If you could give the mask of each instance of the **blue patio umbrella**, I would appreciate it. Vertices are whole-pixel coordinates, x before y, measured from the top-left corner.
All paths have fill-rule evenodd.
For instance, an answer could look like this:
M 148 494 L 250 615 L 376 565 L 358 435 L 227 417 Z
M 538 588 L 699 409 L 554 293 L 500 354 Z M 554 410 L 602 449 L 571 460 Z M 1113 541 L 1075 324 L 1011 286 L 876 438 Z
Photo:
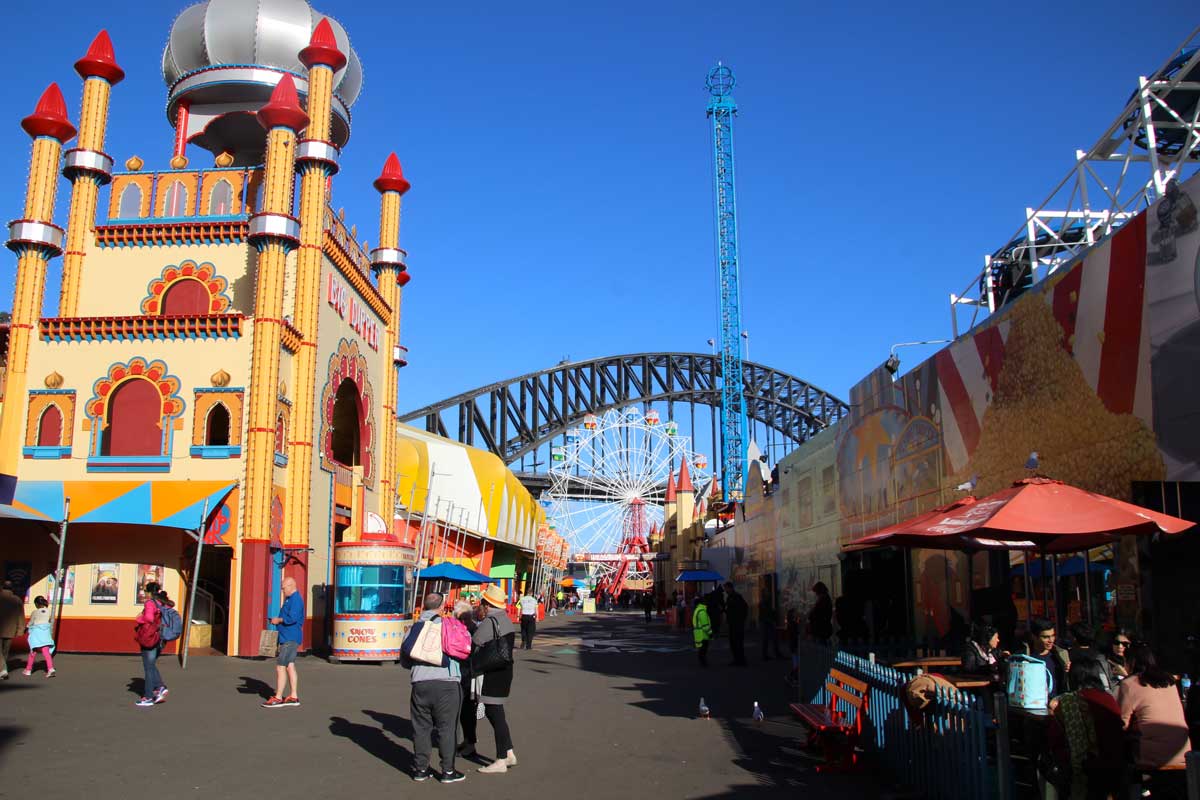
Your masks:
M 419 576 L 419 580 L 445 580 L 452 583 L 471 584 L 493 583 L 491 578 L 461 565 L 450 562 L 443 562 L 421 570 Z

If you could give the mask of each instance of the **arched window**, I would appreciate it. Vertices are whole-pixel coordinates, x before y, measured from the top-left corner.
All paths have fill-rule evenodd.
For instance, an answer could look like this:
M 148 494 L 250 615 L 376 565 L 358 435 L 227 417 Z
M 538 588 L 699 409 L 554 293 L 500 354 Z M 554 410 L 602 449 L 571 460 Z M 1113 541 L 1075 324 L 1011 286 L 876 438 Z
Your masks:
M 231 416 L 226 407 L 222 404 L 218 403 L 211 408 L 206 421 L 205 434 L 205 446 L 228 446 L 230 442 Z
M 274 443 L 274 452 L 280 454 L 286 454 L 286 428 L 284 414 L 278 413 L 276 421 Z
M 208 215 L 228 215 L 232 213 L 233 201 L 233 188 L 229 181 L 222 179 L 214 185 L 210 194 L 208 209 Z
M 121 219 L 134 219 L 142 216 L 142 209 L 143 193 L 141 187 L 135 183 L 129 183 L 122 191 L 120 198 L 117 217 Z
M 58 406 L 51 404 L 44 410 L 39 421 L 37 436 L 37 447 L 60 447 L 62 440 L 62 428 L 63 418 Z
M 260 181 L 254 189 L 253 200 L 253 205 L 251 211 L 254 213 L 258 213 L 262 211 L 262 207 L 264 187 L 264 183 Z
M 162 300 L 161 309 L 161 315 L 206 315 L 210 313 L 210 306 L 211 300 L 208 288 L 201 281 L 189 278 L 178 280 L 167 289 Z
M 358 389 L 355 383 L 348 378 L 341 381 L 336 394 L 332 417 L 332 453 L 333 459 L 344 466 L 351 467 L 361 465 L 360 440 L 361 433 L 359 414 Z
M 163 433 L 161 427 L 163 399 L 155 385 L 147 379 L 130 379 L 120 384 L 109 397 L 107 421 L 101 440 L 101 456 L 160 456 L 162 452 Z
M 164 194 L 163 211 L 163 217 L 177 217 L 185 215 L 188 201 L 188 191 L 182 181 L 174 180 L 167 188 Z

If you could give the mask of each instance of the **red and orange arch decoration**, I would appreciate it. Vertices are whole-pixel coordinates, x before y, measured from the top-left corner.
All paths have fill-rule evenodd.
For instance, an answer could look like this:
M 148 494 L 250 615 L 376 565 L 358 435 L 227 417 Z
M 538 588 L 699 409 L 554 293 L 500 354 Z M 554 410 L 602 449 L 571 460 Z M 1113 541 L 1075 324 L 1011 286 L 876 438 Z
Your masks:
M 165 266 L 160 276 L 147 285 L 147 294 L 141 302 L 141 312 L 146 315 L 161 315 L 167 313 L 179 313 L 168 308 L 166 302 L 169 292 L 180 292 L 180 303 L 185 309 L 182 313 L 201 315 L 226 313 L 231 308 L 231 299 L 226 293 L 228 286 L 228 280 L 217 273 L 214 265 L 210 262 L 199 263 L 189 259 L 178 264 Z
M 180 380 L 169 373 L 167 365 L 161 360 L 148 360 L 144 357 L 136 356 L 125 363 L 116 363 L 110 366 L 105 376 L 96 380 L 93 385 L 93 394 L 85 406 L 86 413 L 91 419 L 93 432 L 102 431 L 107 427 L 111 406 L 110 399 L 117 388 L 128 381 L 143 380 L 152 384 L 160 400 L 158 425 L 163 432 L 164 453 L 169 452 L 170 431 L 173 427 L 171 423 L 181 417 L 185 409 L 185 400 L 179 395 Z
M 368 373 L 368 362 L 355 341 L 342 339 L 338 348 L 329 359 L 326 382 L 322 391 L 320 408 L 322 421 L 320 445 L 321 467 L 328 471 L 334 471 L 337 463 L 333 456 L 333 422 L 334 408 L 338 390 L 344 380 L 350 380 L 357 388 L 360 463 L 363 469 L 363 484 L 373 489 L 375 478 L 374 458 L 375 428 L 373 409 L 373 390 Z

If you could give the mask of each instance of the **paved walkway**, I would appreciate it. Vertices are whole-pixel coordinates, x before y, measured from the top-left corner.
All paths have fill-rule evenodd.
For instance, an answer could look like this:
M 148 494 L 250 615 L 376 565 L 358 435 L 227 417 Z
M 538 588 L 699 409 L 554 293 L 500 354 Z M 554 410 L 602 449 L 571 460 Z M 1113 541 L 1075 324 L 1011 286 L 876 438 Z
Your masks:
M 147 709 L 133 706 L 143 681 L 137 657 L 63 655 L 55 661 L 60 675 L 48 681 L 41 670 L 0 684 L 0 796 L 123 798 L 374 796 L 399 791 L 406 797 L 447 792 L 463 798 L 525 798 L 550 795 L 624 799 L 804 797 L 809 800 L 879 797 L 880 789 L 865 777 L 815 775 L 807 762 L 779 750 L 801 734 L 788 718 L 785 661 L 760 662 L 754 649 L 749 668 L 732 668 L 723 642 L 710 656 L 711 668 L 701 672 L 685 638 L 658 621 L 645 625 L 640 612 L 550 618 L 543 623 L 533 651 L 519 651 L 509 718 L 520 766 L 505 775 L 480 775 L 471 763 L 458 760 L 468 779 L 459 785 L 411 784 L 406 774 L 411 762 L 408 671 L 394 665 L 330 664 L 315 658 L 300 659 L 302 707 L 268 710 L 257 707 L 274 678 L 273 663 L 217 657 L 193 658 L 186 673 L 170 658 L 160 663 L 171 692 L 167 703 Z M 481 752 L 493 753 L 490 725 L 480 722 Z M 756 724 L 749 718 L 756 698 L 766 711 L 767 721 Z M 695 719 L 701 695 L 712 709 L 713 720 Z

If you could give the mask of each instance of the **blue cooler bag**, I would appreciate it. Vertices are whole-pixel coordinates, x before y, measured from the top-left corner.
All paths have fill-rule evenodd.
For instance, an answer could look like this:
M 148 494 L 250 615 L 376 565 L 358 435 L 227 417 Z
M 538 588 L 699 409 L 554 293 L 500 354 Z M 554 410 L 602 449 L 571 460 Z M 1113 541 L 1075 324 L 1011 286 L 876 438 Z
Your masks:
M 1049 693 L 1052 680 L 1052 675 L 1047 665 L 1041 660 L 1030 655 L 1012 655 L 1008 663 L 1009 675 L 1007 685 L 1008 703 L 1024 709 L 1044 710 L 1048 707 Z

